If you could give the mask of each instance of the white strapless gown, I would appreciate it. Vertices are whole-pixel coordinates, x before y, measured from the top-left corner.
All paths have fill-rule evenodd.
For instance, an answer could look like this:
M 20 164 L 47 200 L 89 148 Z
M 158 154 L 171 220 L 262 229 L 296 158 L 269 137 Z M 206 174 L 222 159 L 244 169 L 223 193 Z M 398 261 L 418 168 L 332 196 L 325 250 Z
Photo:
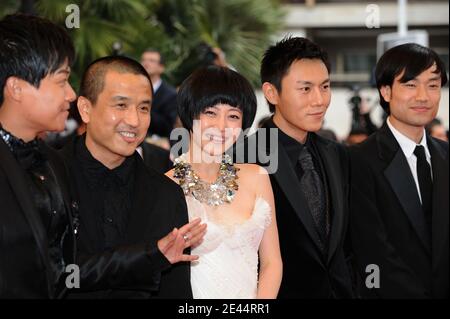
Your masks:
M 191 251 L 193 255 L 199 255 L 199 260 L 191 263 L 191 283 L 194 299 L 251 299 L 256 298 L 258 281 L 258 251 L 265 230 L 271 222 L 271 212 L 270 205 L 261 197 L 256 198 L 252 215 L 248 220 L 241 224 L 225 225 L 212 219 L 213 212 L 208 212 L 208 206 L 200 202 L 191 196 L 186 197 L 190 221 L 197 217 L 201 217 L 203 223 L 207 224 L 207 232 L 202 243 Z

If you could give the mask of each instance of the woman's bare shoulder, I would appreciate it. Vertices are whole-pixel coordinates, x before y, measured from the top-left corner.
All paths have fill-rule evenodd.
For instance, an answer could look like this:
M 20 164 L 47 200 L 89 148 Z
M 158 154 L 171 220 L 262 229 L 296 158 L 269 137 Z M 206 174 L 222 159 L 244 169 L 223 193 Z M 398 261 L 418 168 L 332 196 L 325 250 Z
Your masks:
M 168 171 L 164 174 L 172 180 L 176 182 L 178 181 L 174 178 L 173 174 L 174 176 L 174 169 L 172 169 Z
M 246 175 L 262 174 L 267 175 L 267 172 L 265 168 L 256 164 L 250 164 L 244 163 L 246 164 L 235 164 L 236 167 L 239 168 L 241 174 Z
M 239 164 L 235 166 L 241 170 L 238 173 L 238 183 L 242 189 L 247 192 L 252 193 L 257 197 L 261 196 L 269 202 L 272 195 L 268 195 L 272 192 L 270 179 L 268 173 L 264 167 L 254 164 Z
M 236 164 L 235 166 L 239 169 L 238 176 L 240 180 L 244 183 L 248 184 L 253 183 L 253 184 L 257 183 L 261 183 L 265 181 L 267 178 L 268 173 L 267 172 L 263 167 L 255 164 Z M 257 186 L 259 185 L 254 185 Z

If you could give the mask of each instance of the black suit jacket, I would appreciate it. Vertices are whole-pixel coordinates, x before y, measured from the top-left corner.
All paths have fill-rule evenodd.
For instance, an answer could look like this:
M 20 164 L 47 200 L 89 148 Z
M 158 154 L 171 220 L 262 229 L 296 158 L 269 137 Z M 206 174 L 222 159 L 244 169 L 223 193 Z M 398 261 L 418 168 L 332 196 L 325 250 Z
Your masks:
M 96 226 L 94 216 L 87 215 L 83 198 L 79 198 L 79 208 L 80 224 L 78 232 L 78 252 L 77 261 L 81 266 L 82 279 L 81 284 L 81 289 L 71 291 L 71 298 L 193 298 L 190 283 L 190 263 L 179 263 L 168 268 L 168 262 L 158 249 L 156 243 L 160 239 L 166 235 L 176 227 L 180 227 L 188 222 L 187 206 L 181 189 L 167 177 L 145 166 L 139 154 L 135 152 L 136 163 L 135 180 L 135 193 L 132 199 L 133 207 L 124 241 L 121 246 L 111 251 L 97 251 L 95 242 L 102 240 Z M 76 185 L 73 174 L 81 174 L 80 168 L 75 157 L 75 145 L 79 137 L 64 148 L 61 152 L 70 170 L 72 186 L 78 199 L 77 190 L 84 185 Z M 160 269 L 165 269 L 161 275 Z
M 270 141 L 270 130 L 265 127 L 246 139 L 243 147 L 246 162 L 253 162 L 248 155 L 252 150 L 257 149 L 259 153 L 275 154 L 274 158 L 278 163 L 277 170 L 269 172 L 275 200 L 276 213 L 283 264 L 283 277 L 278 297 L 283 298 L 352 298 L 351 277 L 344 251 L 344 244 L 346 235 L 348 219 L 348 209 L 349 171 L 347 154 L 344 148 L 338 144 L 320 137 L 314 133 L 310 133 L 311 138 L 316 146 L 322 161 L 328 182 L 328 188 L 331 195 L 332 219 L 331 223 L 329 251 L 328 256 L 324 256 L 320 249 L 319 238 L 313 219 L 304 196 L 300 189 L 300 183 L 285 150 L 277 138 Z M 265 163 L 260 160 L 256 162 L 263 166 L 272 166 L 273 162 Z M 239 153 L 239 144 L 234 149 Z M 241 161 L 238 153 L 236 160 Z
M 146 142 L 141 144 L 143 156 L 143 160 L 146 165 L 152 169 L 158 172 L 163 174 L 171 169 L 173 165 L 172 161 L 170 159 L 170 152 L 156 145 L 151 144 Z
M 52 283 L 49 260 L 48 240 L 46 232 L 34 203 L 28 186 L 26 173 L 20 166 L 4 142 L 0 138 L 0 299 L 5 298 L 61 298 L 65 292 L 64 278 L 62 279 L 60 287 L 54 287 Z M 55 152 L 42 143 L 43 152 L 48 159 L 56 177 L 57 182 L 60 186 L 69 220 L 69 235 L 65 237 L 64 249 L 64 256 L 66 264 L 70 264 L 74 262 L 75 243 L 70 203 L 69 183 L 64 165 Z
M 398 143 L 386 123 L 381 129 L 369 137 L 367 141 L 351 148 L 352 174 L 351 224 L 352 244 L 354 250 L 357 270 L 360 276 L 359 289 L 363 297 L 380 298 L 447 298 L 449 294 L 449 203 L 448 199 L 449 183 L 449 173 L 448 144 L 427 135 L 427 142 L 431 155 L 433 178 L 433 194 L 432 233 L 430 237 L 414 180 L 405 156 Z M 380 288 L 368 289 L 365 284 L 366 268 L 370 264 L 379 265 L 380 275 Z
M 175 123 L 177 115 L 177 93 L 175 89 L 164 81 L 162 81 L 161 85 L 154 95 L 152 103 L 151 112 L 151 123 L 148 131 L 149 135 L 156 134 L 162 137 L 169 137 Z

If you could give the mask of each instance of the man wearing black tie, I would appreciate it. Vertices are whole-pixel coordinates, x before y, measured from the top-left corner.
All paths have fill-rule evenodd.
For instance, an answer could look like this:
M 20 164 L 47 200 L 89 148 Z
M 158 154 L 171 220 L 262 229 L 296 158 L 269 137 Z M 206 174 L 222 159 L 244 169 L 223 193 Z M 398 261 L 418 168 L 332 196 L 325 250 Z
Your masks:
M 330 68 L 326 53 L 319 47 L 307 39 L 295 37 L 284 39 L 267 50 L 263 59 L 261 69 L 262 90 L 274 115 L 257 133 L 245 140 L 246 150 L 258 149 L 258 154 L 272 154 L 269 162 L 264 162 L 260 156 L 257 163 L 266 167 L 269 173 L 274 193 L 281 250 L 283 261 L 283 277 L 278 298 L 351 298 L 352 294 L 350 273 L 344 251 L 344 245 L 348 219 L 349 164 L 346 150 L 336 143 L 318 136 L 315 132 L 321 128 L 326 111 L 330 103 L 331 96 L 329 72 Z M 236 145 L 236 153 L 238 161 L 240 145 Z M 248 155 L 245 161 L 253 162 Z
M 376 68 L 376 79 L 382 107 L 389 115 L 385 124 L 365 142 L 351 149 L 352 176 L 351 223 L 352 244 L 356 259 L 357 271 L 359 275 L 359 291 L 362 297 L 375 298 L 449 298 L 449 207 L 448 203 L 449 175 L 448 144 L 431 137 L 425 133 L 425 125 L 432 121 L 438 110 L 442 87 L 447 83 L 446 69 L 437 54 L 428 48 L 415 44 L 405 44 L 390 49 L 380 59 Z

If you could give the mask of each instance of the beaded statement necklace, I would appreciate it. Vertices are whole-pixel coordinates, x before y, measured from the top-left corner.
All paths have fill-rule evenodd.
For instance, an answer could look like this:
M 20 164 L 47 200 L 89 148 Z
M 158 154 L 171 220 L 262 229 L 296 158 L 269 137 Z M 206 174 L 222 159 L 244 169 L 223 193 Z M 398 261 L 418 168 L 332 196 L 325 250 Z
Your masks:
M 237 172 L 240 170 L 234 166 L 230 155 L 226 154 L 223 155 L 219 170 L 219 175 L 216 181 L 212 183 L 205 182 L 194 172 L 191 166 L 187 161 L 186 154 L 182 154 L 181 156 L 175 159 L 174 170 L 174 178 L 178 179 L 179 183 L 183 190 L 185 195 L 191 195 L 197 200 L 210 206 L 217 206 L 226 203 L 231 203 L 234 198 L 235 194 L 238 189 L 238 184 L 236 180 L 238 179 Z

